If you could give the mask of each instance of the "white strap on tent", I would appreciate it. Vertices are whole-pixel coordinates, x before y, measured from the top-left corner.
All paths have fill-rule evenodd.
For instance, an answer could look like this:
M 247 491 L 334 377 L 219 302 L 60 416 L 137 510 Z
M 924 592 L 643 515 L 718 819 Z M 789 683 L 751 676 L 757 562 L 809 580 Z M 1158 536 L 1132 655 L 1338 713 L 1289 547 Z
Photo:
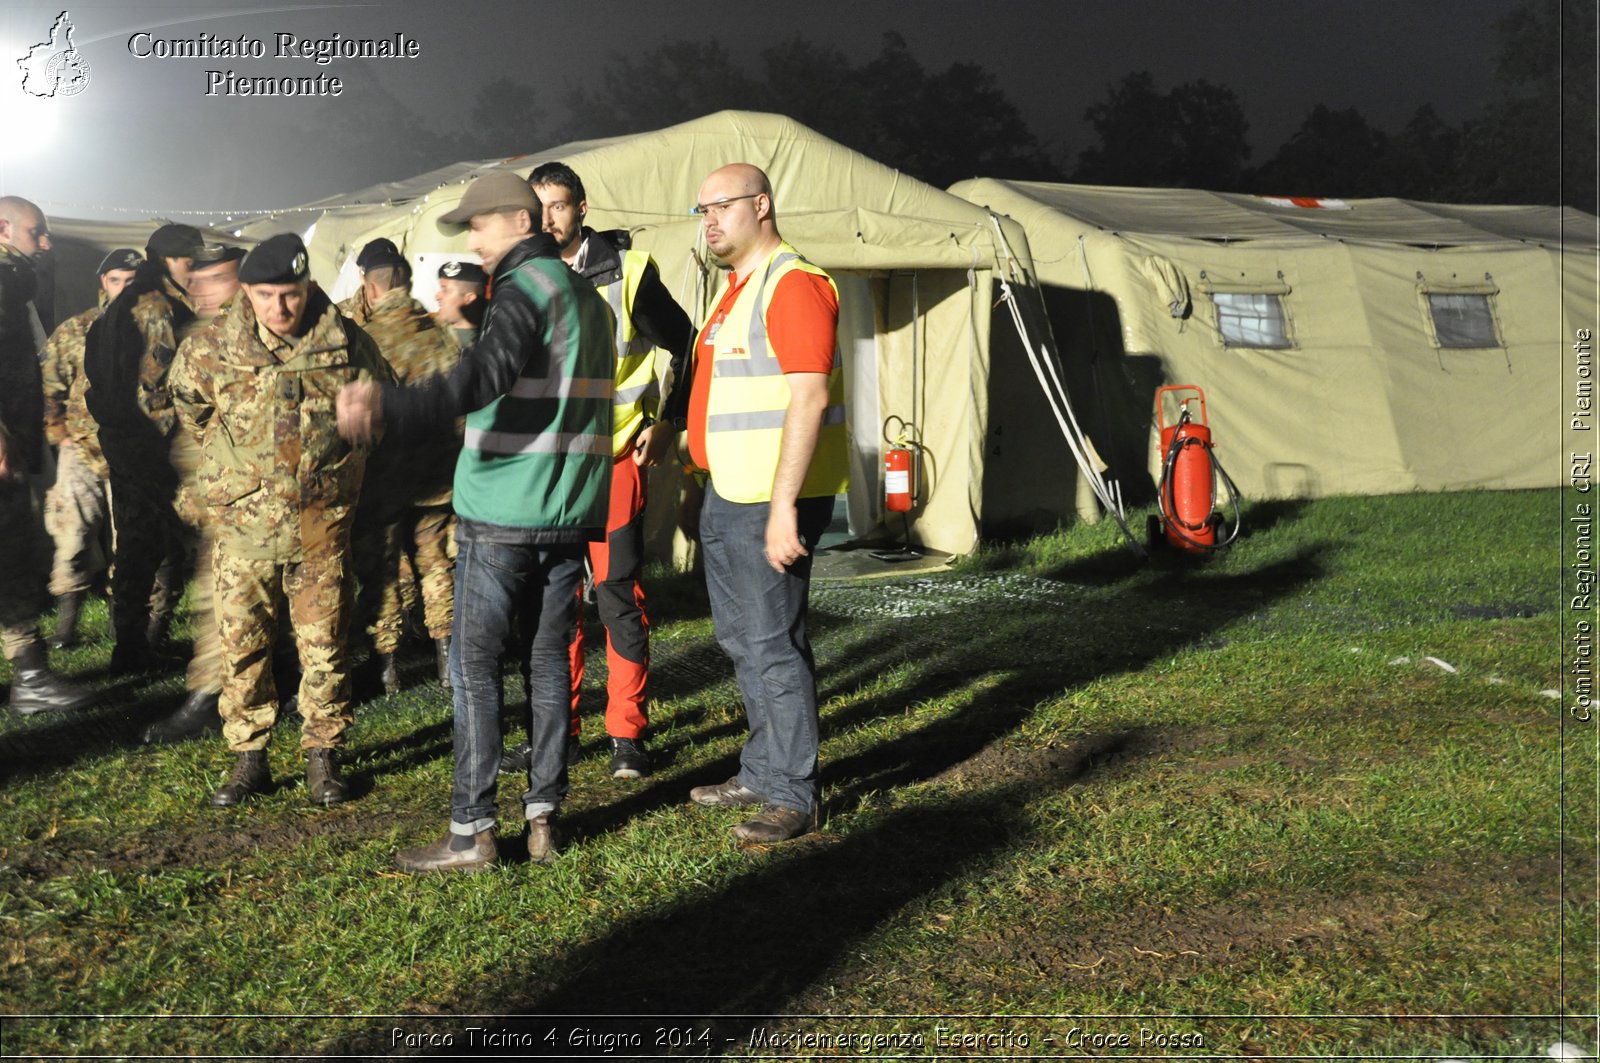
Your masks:
M 1037 290 L 1037 285 L 1018 262 L 1006 238 L 998 216 L 991 211 L 990 217 L 1008 268 L 997 274 L 1002 290 L 1002 301 L 1006 303 L 1022 344 L 1059 426 L 1080 470 L 1105 508 L 1114 518 L 1136 552 L 1143 557 L 1144 551 L 1137 538 L 1129 528 L 1119 498 L 1115 497 L 1090 456 L 1091 446 L 1080 428 L 1055 365 L 1055 359 L 1046 347 L 1034 343 L 1025 324 L 1019 302 L 1007 277 L 1007 273 L 1018 276 Z

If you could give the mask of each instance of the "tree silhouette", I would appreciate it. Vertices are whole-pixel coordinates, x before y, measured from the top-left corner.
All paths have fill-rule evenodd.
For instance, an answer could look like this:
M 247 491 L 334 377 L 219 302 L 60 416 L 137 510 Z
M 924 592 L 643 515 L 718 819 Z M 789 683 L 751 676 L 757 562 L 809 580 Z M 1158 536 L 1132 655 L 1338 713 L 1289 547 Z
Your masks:
M 538 105 L 536 91 L 533 87 L 505 76 L 496 76 L 477 91 L 465 127 L 456 131 L 461 143 L 460 155 L 468 157 L 508 156 L 548 147 L 551 135 L 546 126 L 544 112 Z
M 1372 197 L 1398 194 L 1389 165 L 1389 137 L 1374 127 L 1354 108 L 1334 110 L 1318 103 L 1287 142 L 1251 177 L 1255 190 L 1272 194 L 1306 196 Z
M 850 147 L 941 188 L 975 175 L 1021 178 L 1057 177 L 1059 171 L 1043 153 L 1021 114 L 984 68 L 962 62 L 930 75 L 914 57 L 902 37 L 890 32 L 876 57 L 857 67 L 839 51 L 795 37 L 762 51 L 760 79 L 740 70 L 720 43 L 674 42 L 632 57 L 618 57 L 599 85 L 570 95 L 565 136 L 575 138 L 643 131 L 681 122 L 722 109 L 767 110 L 785 114 Z
M 1240 185 L 1244 164 L 1252 152 L 1246 140 L 1248 125 L 1240 101 L 1230 88 L 1202 80 L 1180 85 L 1164 94 L 1157 91 L 1152 76 L 1144 71 L 1127 74 L 1120 82 L 1108 86 L 1107 98 L 1090 106 L 1084 114 L 1098 137 L 1098 144 L 1082 152 L 1073 179 L 1085 183 L 1154 187 L 1190 187 L 1235 191 Z
M 1529 0 L 1497 23 L 1502 40 L 1496 75 L 1503 88 L 1500 96 L 1466 132 L 1465 154 L 1469 167 L 1463 175 L 1463 197 L 1488 202 L 1565 203 L 1593 213 L 1596 209 L 1596 114 L 1594 97 L 1597 9 L 1586 0 Z

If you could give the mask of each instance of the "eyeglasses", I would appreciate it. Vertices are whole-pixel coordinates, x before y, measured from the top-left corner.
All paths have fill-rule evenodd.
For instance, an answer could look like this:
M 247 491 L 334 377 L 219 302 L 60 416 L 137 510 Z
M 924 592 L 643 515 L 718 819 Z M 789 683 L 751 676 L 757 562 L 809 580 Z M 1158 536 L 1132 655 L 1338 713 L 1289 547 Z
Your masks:
M 754 198 L 764 193 L 754 193 L 724 199 L 714 203 L 706 204 L 698 204 L 692 209 L 691 213 L 713 220 L 718 220 L 732 203 L 742 200 Z

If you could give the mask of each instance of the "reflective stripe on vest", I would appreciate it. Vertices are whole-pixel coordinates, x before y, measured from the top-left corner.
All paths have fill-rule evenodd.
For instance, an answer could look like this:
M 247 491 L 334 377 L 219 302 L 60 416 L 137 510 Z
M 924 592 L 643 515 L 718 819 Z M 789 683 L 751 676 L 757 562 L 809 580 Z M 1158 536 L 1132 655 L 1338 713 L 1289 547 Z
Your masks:
M 713 360 L 707 411 L 705 444 L 710 471 L 718 493 L 730 501 L 747 503 L 769 501 L 791 392 L 778 358 L 771 353 L 765 316 L 778 283 L 786 273 L 797 269 L 825 278 L 837 296 L 837 287 L 824 271 L 803 259 L 795 249 L 784 242 L 760 269 L 760 283 L 747 285 L 738 295 L 712 340 Z M 828 380 L 828 403 L 823 412 L 817 446 L 800 492 L 800 498 L 835 494 L 845 489 L 848 479 L 846 413 L 840 352 L 836 340 Z
M 623 253 L 619 278 L 599 289 L 606 299 L 616 322 L 615 334 L 617 357 L 613 403 L 613 456 L 622 457 L 647 415 L 652 415 L 659 400 L 659 386 L 655 369 L 655 347 L 634 327 L 632 315 L 634 300 L 651 258 L 645 253 L 634 249 Z
M 583 433 L 518 433 L 467 427 L 464 432 L 464 445 L 468 448 L 495 455 L 575 453 L 610 455 L 609 442 L 604 437 Z

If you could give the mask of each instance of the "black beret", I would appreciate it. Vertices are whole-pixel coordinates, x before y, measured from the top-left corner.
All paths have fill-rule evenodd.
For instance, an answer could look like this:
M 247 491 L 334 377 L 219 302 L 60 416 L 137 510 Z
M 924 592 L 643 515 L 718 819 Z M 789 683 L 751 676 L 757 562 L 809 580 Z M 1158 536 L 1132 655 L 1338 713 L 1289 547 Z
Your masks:
M 245 248 L 230 245 L 216 244 L 206 244 L 193 258 L 191 270 L 199 270 L 244 258 L 247 252 Z
M 309 276 L 308 260 L 305 245 L 298 235 L 290 233 L 276 235 L 262 242 L 244 258 L 239 271 L 239 282 L 246 284 L 287 284 L 300 282 Z
M 445 262 L 439 269 L 438 274 L 440 279 L 460 281 L 471 284 L 484 285 L 487 281 L 487 274 L 481 266 L 475 263 L 455 260 Z
M 365 272 L 374 268 L 400 266 L 406 265 L 406 261 L 392 241 L 386 238 L 378 238 L 367 243 L 360 252 L 356 261 L 359 270 Z
M 169 223 L 159 228 L 148 238 L 146 252 L 151 259 L 192 257 L 202 249 L 204 242 L 199 230 L 192 226 L 181 224 Z
M 109 272 L 117 270 L 135 270 L 144 263 L 145 259 L 137 250 L 130 248 L 119 248 L 112 251 L 103 259 L 98 268 L 98 274 L 102 276 Z

